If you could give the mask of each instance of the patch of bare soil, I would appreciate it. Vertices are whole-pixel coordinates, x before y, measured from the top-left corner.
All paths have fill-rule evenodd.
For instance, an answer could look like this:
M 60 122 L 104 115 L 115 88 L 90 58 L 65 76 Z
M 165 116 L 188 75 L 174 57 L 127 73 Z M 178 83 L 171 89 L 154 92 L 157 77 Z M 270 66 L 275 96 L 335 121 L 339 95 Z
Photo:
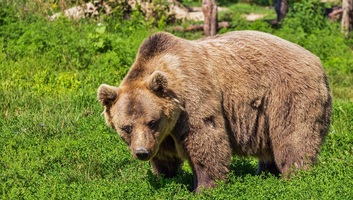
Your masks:
M 242 15 L 245 19 L 249 21 L 253 21 L 264 18 L 266 16 L 265 14 L 261 14 L 249 13 L 251 14 L 246 14 Z

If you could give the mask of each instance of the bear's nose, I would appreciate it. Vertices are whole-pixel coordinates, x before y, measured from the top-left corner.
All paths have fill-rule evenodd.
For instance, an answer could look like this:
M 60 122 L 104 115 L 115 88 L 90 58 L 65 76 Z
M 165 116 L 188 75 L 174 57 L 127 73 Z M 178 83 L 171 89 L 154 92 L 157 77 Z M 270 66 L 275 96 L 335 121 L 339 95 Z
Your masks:
M 136 150 L 135 154 L 138 159 L 141 160 L 147 160 L 147 159 L 149 155 L 149 151 L 147 149 L 140 147 L 139 146 Z

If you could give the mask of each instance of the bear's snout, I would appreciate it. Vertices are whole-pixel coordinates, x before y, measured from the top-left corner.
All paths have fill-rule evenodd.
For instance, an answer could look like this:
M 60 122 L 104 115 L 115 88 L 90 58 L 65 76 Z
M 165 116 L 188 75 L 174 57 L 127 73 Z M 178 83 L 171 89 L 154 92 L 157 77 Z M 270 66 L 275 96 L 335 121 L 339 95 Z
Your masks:
M 150 155 L 150 152 L 146 149 L 142 147 L 138 147 L 137 149 L 136 147 L 135 153 L 136 157 L 140 160 L 146 161 L 146 159 L 147 161 Z

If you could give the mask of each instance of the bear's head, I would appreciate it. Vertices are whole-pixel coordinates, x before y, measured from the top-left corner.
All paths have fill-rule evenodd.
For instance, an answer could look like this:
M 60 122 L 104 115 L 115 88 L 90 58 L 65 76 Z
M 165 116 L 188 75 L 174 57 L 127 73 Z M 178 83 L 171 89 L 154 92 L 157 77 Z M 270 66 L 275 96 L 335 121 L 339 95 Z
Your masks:
M 115 130 L 127 144 L 134 157 L 140 160 L 149 160 L 155 156 L 159 150 L 159 146 L 162 142 L 172 131 L 176 123 L 183 108 L 171 90 L 169 90 L 167 77 L 163 72 L 155 71 L 145 79 L 147 80 L 131 82 L 124 82 L 118 87 L 110 86 L 103 83 L 98 90 L 98 99 L 104 107 L 104 114 L 107 124 Z

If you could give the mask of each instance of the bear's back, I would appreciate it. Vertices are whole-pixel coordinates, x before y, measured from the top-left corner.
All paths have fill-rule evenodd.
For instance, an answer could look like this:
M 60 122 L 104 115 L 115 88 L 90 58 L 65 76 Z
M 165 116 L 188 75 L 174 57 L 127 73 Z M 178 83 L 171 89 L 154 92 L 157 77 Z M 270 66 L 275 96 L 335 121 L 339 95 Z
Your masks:
M 300 46 L 273 35 L 256 31 L 235 31 L 209 38 L 193 41 L 194 44 L 201 45 L 203 49 L 207 49 L 211 55 L 215 55 L 213 59 L 229 61 L 239 65 L 239 67 L 250 68 L 256 68 L 256 70 L 261 70 L 263 66 L 269 70 L 297 70 L 299 71 L 304 70 L 307 72 L 312 71 L 316 74 L 318 70 L 323 72 L 319 58 L 307 50 Z
M 236 31 L 213 37 L 190 41 L 182 40 L 186 49 L 175 51 L 182 63 L 179 67 L 178 73 L 186 77 L 192 77 L 188 84 L 192 84 L 196 87 L 204 87 L 208 90 L 218 91 L 226 89 L 236 95 L 245 95 L 255 90 L 266 92 L 271 88 L 285 90 L 291 89 L 299 92 L 303 90 L 303 87 L 318 88 L 323 92 L 325 92 L 327 85 L 319 58 L 299 45 L 290 42 L 269 34 L 255 31 Z

